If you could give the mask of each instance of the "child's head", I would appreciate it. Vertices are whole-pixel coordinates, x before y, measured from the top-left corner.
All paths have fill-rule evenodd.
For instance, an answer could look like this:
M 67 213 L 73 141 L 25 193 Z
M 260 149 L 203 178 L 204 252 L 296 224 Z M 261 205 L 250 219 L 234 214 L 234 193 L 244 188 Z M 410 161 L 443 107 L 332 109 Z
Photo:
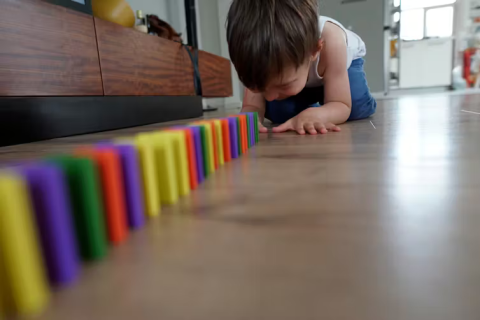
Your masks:
M 236 69 L 240 79 L 246 87 L 255 92 L 263 92 L 267 100 L 280 100 L 298 94 L 305 86 L 308 76 L 310 62 L 317 58 L 320 48 L 317 6 L 317 0 L 234 0 L 229 11 L 227 22 L 227 39 L 229 46 L 230 57 Z

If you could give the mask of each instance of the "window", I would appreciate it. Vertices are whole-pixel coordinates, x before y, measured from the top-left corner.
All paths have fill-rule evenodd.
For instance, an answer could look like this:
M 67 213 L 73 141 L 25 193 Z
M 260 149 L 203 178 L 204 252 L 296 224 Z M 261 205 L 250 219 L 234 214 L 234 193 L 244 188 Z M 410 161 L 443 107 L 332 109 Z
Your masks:
M 401 40 L 421 40 L 426 37 L 428 38 L 439 37 L 450 37 L 453 33 L 453 25 L 454 9 L 452 4 L 456 2 L 456 0 L 401 0 L 400 33 Z
M 456 0 L 401 0 L 401 9 L 404 10 L 419 8 L 425 8 L 437 6 L 442 6 L 452 4 L 456 2 Z
M 410 10 L 402 11 L 401 16 L 401 27 L 400 34 L 402 40 L 420 40 L 424 38 L 424 20 L 425 16 L 424 9 L 414 9 Z
M 426 37 L 448 37 L 452 36 L 453 28 L 453 7 L 449 6 L 445 7 L 431 9 L 427 10 L 426 15 L 425 27 L 426 31 Z

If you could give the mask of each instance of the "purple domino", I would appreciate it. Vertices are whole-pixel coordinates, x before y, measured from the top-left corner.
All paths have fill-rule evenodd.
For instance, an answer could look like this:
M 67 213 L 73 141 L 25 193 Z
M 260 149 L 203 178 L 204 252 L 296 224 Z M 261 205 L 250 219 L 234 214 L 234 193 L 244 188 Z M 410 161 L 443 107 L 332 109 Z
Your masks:
M 200 128 L 197 126 L 193 126 L 191 127 L 190 127 L 193 133 L 195 148 L 196 160 L 197 170 L 198 184 L 202 183 L 205 179 L 204 165 L 203 160 L 203 156 L 202 145 Z
M 124 185 L 128 210 L 127 216 L 129 225 L 131 229 L 137 229 L 141 227 L 145 224 L 145 212 L 143 200 L 144 198 L 143 189 L 140 174 L 138 155 L 135 146 L 126 144 L 120 144 L 115 146 L 119 153 L 121 160 L 124 179 Z
M 255 144 L 255 121 L 254 123 L 255 119 L 253 113 L 249 113 L 247 114 L 250 120 L 250 132 L 249 136 L 251 143 L 252 148 Z
M 27 182 L 34 210 L 44 258 L 50 282 L 55 285 L 66 285 L 72 283 L 77 277 L 79 273 L 79 259 L 73 225 L 69 195 L 64 175 L 60 169 L 53 165 L 43 164 L 29 164 L 18 167 L 19 172 L 24 176 Z
M 130 229 L 134 230 L 142 227 L 145 223 L 145 212 L 143 198 L 144 197 L 142 183 L 141 181 L 139 164 L 137 150 L 133 145 L 120 143 L 118 144 L 114 144 L 110 142 L 107 142 L 96 145 L 100 148 L 113 148 L 118 152 L 121 162 L 123 177 L 124 192 L 126 197 L 127 211 L 127 218 Z
M 202 146 L 200 128 L 197 126 L 174 126 L 176 127 L 172 127 L 172 129 L 187 129 L 191 131 L 193 136 L 195 151 L 196 162 L 197 176 L 197 180 L 199 184 L 203 182 L 205 178 L 203 162 Z
M 238 139 L 237 122 L 237 118 L 227 118 L 228 120 L 229 126 L 230 138 L 231 154 L 233 159 L 235 159 L 239 157 L 238 148 Z

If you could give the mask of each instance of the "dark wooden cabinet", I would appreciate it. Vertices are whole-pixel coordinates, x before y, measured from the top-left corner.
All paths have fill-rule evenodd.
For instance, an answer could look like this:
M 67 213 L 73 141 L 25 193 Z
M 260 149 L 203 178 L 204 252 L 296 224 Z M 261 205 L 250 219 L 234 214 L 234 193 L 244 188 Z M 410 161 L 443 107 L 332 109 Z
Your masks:
M 0 0 L 0 96 L 94 96 L 103 94 L 93 18 L 89 15 L 37 0 Z
M 193 80 L 194 73 L 192 63 L 186 50 L 181 44 L 161 38 L 141 33 L 133 29 L 128 29 L 112 23 L 95 18 L 95 25 L 97 34 L 99 54 L 105 95 L 195 95 Z M 203 95 L 207 97 L 224 97 L 232 95 L 230 60 L 199 50 L 199 68 L 202 81 Z
M 192 63 L 186 50 L 178 43 L 149 35 L 102 20 L 83 13 L 37 0 L 0 0 L 0 96 L 95 96 L 99 95 L 116 96 L 182 96 L 195 95 Z M 207 97 L 226 97 L 232 95 L 230 60 L 205 52 L 199 51 L 199 67 L 202 80 L 203 95 Z
M 0 145 L 16 144 L 59 137 L 196 117 L 200 117 L 203 113 L 201 97 L 195 95 L 193 66 L 187 51 L 181 44 L 146 34 L 95 18 L 90 15 L 38 0 L 0 0 Z M 199 56 L 199 69 L 202 80 L 203 97 L 227 97 L 232 95 L 230 60 L 200 51 Z
M 201 75 L 203 94 L 204 97 L 228 97 L 233 95 L 231 69 L 231 64 L 230 60 L 222 58 L 207 52 L 199 51 L 199 70 Z
M 194 95 L 193 72 L 188 54 L 181 44 L 154 36 L 141 33 L 133 29 L 126 28 L 100 19 L 95 18 L 98 41 L 98 47 L 104 87 L 105 95 Z

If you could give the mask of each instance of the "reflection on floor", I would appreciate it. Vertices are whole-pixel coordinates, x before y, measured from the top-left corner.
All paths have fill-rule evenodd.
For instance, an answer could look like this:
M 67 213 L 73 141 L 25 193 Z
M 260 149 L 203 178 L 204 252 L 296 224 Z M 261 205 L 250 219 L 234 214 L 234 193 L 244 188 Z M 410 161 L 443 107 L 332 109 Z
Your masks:
M 106 263 L 87 266 L 78 285 L 58 293 L 52 306 L 41 319 L 223 319 L 275 319 L 340 319 L 371 320 L 375 319 L 476 320 L 480 317 L 480 154 L 480 112 L 480 95 L 456 96 L 436 95 L 380 101 L 378 112 L 373 118 L 343 125 L 341 133 L 318 136 L 299 136 L 294 134 L 262 135 L 260 143 L 248 155 L 222 168 L 197 191 L 178 205 L 166 209 L 160 219 L 152 220 L 145 230 L 132 234 L 128 242 L 112 251 Z M 77 145 L 157 127 L 157 126 L 62 139 L 0 149 L 0 161 L 5 162 L 67 150 Z

